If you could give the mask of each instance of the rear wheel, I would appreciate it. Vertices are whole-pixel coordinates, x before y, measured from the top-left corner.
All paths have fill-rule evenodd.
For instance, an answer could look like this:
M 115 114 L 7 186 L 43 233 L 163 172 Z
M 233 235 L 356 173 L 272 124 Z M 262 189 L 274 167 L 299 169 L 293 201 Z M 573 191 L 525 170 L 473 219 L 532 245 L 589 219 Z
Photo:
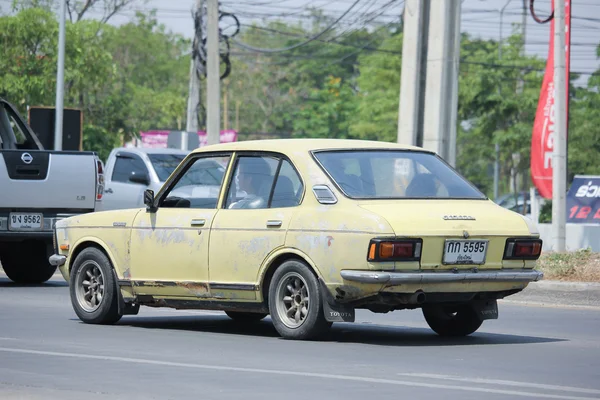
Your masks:
M 323 296 L 316 277 L 307 265 L 299 261 L 290 260 L 283 263 L 275 272 L 270 283 L 268 300 L 271 318 L 276 329 L 283 338 L 290 339 L 311 339 L 317 337 L 327 331 L 332 324 L 325 319 L 323 312 Z
M 470 305 L 452 306 L 433 305 L 425 307 L 422 310 L 426 321 L 432 330 L 441 336 L 466 336 L 472 334 L 481 326 L 483 321 L 479 319 L 476 313 Z
M 17 283 L 36 284 L 43 283 L 50 279 L 56 270 L 56 267 L 51 265 L 48 260 L 46 248 L 46 243 L 39 241 L 28 241 L 3 246 L 0 253 L 0 260 L 5 273 L 13 281 Z
M 232 319 L 238 322 L 256 322 L 261 320 L 265 318 L 268 314 L 262 313 L 240 312 L 232 311 L 225 311 L 226 314 Z
M 70 275 L 70 295 L 73 308 L 77 315 L 83 322 L 93 324 L 113 324 L 120 320 L 122 316 L 118 309 L 118 291 L 112 270 L 112 266 L 107 256 L 97 248 L 90 247 L 83 250 L 76 258 Z

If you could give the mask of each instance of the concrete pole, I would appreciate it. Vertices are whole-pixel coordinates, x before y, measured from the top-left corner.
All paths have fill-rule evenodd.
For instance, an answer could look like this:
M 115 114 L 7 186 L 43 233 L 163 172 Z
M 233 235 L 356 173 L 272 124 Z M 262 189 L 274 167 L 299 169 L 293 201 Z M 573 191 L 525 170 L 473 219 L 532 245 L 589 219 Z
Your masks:
M 200 66 L 197 60 L 192 56 L 190 67 L 187 110 L 186 128 L 186 132 L 193 132 L 197 134 L 198 130 L 198 107 L 200 100 L 200 82 L 197 71 Z M 195 32 L 194 46 L 202 46 L 202 34 L 201 29 Z M 195 7 L 195 12 L 202 16 L 202 0 L 196 0 Z M 181 149 L 187 150 L 187 135 L 186 135 L 182 135 L 182 145 Z M 185 136 L 185 148 L 184 145 L 184 136 Z M 197 51 L 199 49 L 193 49 Z
M 404 11 L 402 62 L 399 107 L 397 142 L 402 144 L 422 146 L 422 115 L 425 92 L 425 85 L 424 81 L 426 68 L 427 38 L 429 10 L 429 1 L 421 0 L 406 0 Z
M 216 144 L 220 142 L 220 74 L 219 35 L 219 29 L 218 25 L 219 21 L 219 5 L 218 0 L 207 0 L 207 105 L 207 145 Z
M 566 240 L 566 147 L 567 117 L 566 112 L 567 108 L 566 87 L 566 56 L 565 47 L 566 43 L 565 30 L 565 0 L 554 0 L 554 89 L 555 93 L 554 106 L 555 127 L 554 134 L 554 142 L 552 162 L 553 172 L 552 230 L 553 250 L 557 252 L 564 252 L 566 248 L 565 244 Z
M 64 75 L 65 53 L 65 42 L 66 20 L 66 0 L 61 0 L 60 8 L 59 25 L 58 57 L 57 68 L 56 98 L 55 111 L 54 150 L 62 150 L 63 124 L 64 96 Z
M 461 1 L 431 0 L 427 60 L 426 83 L 426 104 L 424 116 L 423 147 L 436 152 L 450 164 L 455 160 L 455 154 L 451 154 L 455 143 L 457 103 L 454 98 L 457 94 L 457 83 L 460 47 L 457 38 L 460 33 L 460 13 Z
M 498 199 L 499 195 L 499 183 L 500 161 L 500 147 L 498 143 L 495 143 L 495 152 L 494 175 L 494 200 Z M 498 46 L 498 59 L 501 63 L 502 55 L 503 31 L 503 15 L 506 8 L 512 0 L 507 0 L 507 1 L 500 11 L 499 35 Z M 500 87 L 498 89 L 500 92 Z

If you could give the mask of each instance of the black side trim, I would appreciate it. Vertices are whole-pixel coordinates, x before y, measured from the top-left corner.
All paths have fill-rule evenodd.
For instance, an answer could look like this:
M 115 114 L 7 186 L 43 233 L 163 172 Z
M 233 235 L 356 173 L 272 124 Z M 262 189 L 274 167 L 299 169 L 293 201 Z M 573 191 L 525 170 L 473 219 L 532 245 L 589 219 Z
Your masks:
M 269 309 L 264 303 L 254 302 L 235 302 L 221 301 L 199 300 L 189 300 L 167 299 L 161 298 L 157 299 L 152 296 L 146 295 L 142 296 L 138 296 L 137 300 L 139 304 L 150 307 L 165 307 L 179 309 L 198 309 L 205 310 L 228 311 L 236 311 L 262 313 L 269 313 Z
M 253 291 L 258 290 L 256 285 L 250 284 L 238 284 L 218 283 L 209 283 L 210 289 L 232 290 Z
M 117 281 L 119 286 L 133 287 L 131 286 L 133 286 L 131 281 L 129 280 L 120 279 Z

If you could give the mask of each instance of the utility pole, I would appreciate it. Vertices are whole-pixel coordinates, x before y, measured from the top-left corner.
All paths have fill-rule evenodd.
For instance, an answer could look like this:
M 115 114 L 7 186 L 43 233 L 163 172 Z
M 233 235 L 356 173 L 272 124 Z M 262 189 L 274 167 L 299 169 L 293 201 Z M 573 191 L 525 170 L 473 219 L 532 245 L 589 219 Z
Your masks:
M 66 8 L 66 0 L 61 0 L 60 8 L 59 25 L 58 57 L 57 70 L 56 97 L 55 111 L 54 150 L 62 150 L 63 122 L 64 98 L 64 75 L 65 53 Z
M 220 73 L 219 34 L 219 5 L 218 0 L 207 0 L 207 105 L 207 145 L 216 144 L 220 142 Z
M 497 142 L 495 145 L 495 152 L 494 175 L 494 200 L 498 199 L 499 193 L 499 184 L 500 162 L 500 147 Z M 498 59 L 501 63 L 502 55 L 503 29 L 503 15 L 506 8 L 512 0 L 507 0 L 507 1 L 500 11 L 499 35 L 498 46 Z M 499 86 L 498 90 L 500 94 L 501 90 Z
M 192 133 L 198 134 L 198 106 L 200 102 L 200 81 L 199 74 L 202 69 L 202 65 L 199 59 L 198 52 L 201 51 L 202 41 L 202 0 L 196 0 L 194 13 L 195 31 L 195 36 L 193 42 L 192 58 L 190 64 L 189 89 L 187 109 L 186 130 L 186 134 L 182 134 L 182 140 L 181 149 L 187 150 L 187 134 Z
M 399 107 L 397 142 L 410 145 L 423 146 L 423 110 L 425 106 L 425 86 L 428 30 L 430 2 L 426 0 L 406 0 L 404 10 L 402 62 Z
M 567 128 L 566 67 L 566 54 L 565 47 L 566 43 L 565 30 L 565 0 L 554 0 L 554 90 L 555 94 L 554 105 L 555 126 L 554 135 L 554 143 L 552 160 L 553 172 L 552 230 L 553 242 L 553 250 L 557 252 L 564 252 L 566 248 L 565 244 L 566 240 L 566 139 Z

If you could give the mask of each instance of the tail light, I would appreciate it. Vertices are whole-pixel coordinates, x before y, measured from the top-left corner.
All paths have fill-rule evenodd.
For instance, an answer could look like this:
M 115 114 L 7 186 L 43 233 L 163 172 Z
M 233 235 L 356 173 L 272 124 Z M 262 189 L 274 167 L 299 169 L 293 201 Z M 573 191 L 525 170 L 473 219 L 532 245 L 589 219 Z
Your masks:
M 367 260 L 375 262 L 382 261 L 419 261 L 421 257 L 422 243 L 422 239 L 387 239 L 383 238 L 381 239 L 372 239 L 369 244 Z
M 543 243 L 541 239 L 508 239 L 505 246 L 504 257 L 505 260 L 537 260 L 541 254 L 542 244 Z
M 97 180 L 96 197 L 96 201 L 101 201 L 103 196 L 104 184 L 104 170 L 103 172 L 104 167 L 102 162 L 100 159 L 96 159 L 97 165 Z

